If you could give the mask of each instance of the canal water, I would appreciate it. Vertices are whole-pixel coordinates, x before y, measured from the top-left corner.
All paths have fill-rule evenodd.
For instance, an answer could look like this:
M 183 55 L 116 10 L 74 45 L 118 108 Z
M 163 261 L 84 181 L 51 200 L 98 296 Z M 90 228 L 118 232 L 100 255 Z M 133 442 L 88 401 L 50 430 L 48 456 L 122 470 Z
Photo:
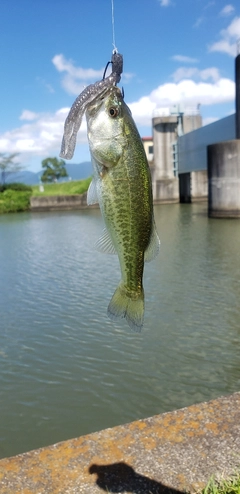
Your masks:
M 240 390 L 240 221 L 208 219 L 206 203 L 189 205 L 165 205 L 155 207 L 155 218 L 161 241 L 161 249 L 158 258 L 145 266 L 144 282 L 146 303 L 144 327 L 140 335 L 133 333 L 124 321 L 114 323 L 106 317 L 107 306 L 120 277 L 117 257 L 96 252 L 94 244 L 103 229 L 99 210 L 71 212 L 10 214 L 0 216 L 0 456 L 4 457 L 105 428 L 179 408 Z

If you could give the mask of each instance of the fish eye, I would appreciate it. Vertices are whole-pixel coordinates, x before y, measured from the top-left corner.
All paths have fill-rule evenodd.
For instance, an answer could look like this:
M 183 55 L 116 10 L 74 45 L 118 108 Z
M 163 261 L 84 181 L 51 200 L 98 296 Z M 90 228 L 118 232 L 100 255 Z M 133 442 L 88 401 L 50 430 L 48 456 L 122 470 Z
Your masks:
M 110 107 L 109 110 L 109 115 L 113 118 L 115 118 L 118 114 L 118 109 L 115 107 Z

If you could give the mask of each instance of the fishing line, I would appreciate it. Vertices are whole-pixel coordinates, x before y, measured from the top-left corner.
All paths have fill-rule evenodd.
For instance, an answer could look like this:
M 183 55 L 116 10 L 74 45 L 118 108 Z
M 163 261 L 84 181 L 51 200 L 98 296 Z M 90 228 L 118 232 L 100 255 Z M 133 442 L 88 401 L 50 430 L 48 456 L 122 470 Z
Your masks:
M 118 53 L 118 52 L 117 48 L 115 44 L 115 27 L 114 10 L 114 0 L 111 0 L 112 14 L 112 39 L 113 49 L 114 47 L 113 53 Z

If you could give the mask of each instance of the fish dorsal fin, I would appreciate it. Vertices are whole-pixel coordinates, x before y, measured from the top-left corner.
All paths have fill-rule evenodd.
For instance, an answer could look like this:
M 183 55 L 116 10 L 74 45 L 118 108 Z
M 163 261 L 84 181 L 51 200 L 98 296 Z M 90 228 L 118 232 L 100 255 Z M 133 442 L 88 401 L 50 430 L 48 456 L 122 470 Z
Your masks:
M 155 222 L 153 222 L 152 229 L 152 231 L 149 244 L 146 250 L 144 255 L 144 259 L 146 262 L 150 262 L 151 261 L 158 255 L 160 248 L 160 241 L 156 228 Z
M 96 243 L 95 246 L 98 251 L 108 254 L 117 254 L 116 250 L 112 242 L 111 238 L 107 229 L 105 227 L 101 236 Z
M 87 196 L 87 204 L 90 205 L 96 204 L 100 201 L 98 200 L 97 187 L 97 183 L 96 179 L 93 179 L 90 184 L 88 189 Z

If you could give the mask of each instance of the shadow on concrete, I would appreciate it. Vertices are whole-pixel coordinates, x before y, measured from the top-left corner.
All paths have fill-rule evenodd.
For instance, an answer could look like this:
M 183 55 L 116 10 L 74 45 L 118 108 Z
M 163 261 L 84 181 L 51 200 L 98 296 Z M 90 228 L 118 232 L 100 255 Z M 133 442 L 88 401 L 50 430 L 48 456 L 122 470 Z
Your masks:
M 100 465 L 92 464 L 89 469 L 89 474 L 97 474 L 96 485 L 108 493 L 120 493 L 126 491 L 133 494 L 182 494 L 182 492 L 164 485 L 143 475 L 136 473 L 132 467 L 123 462 L 106 465 Z

